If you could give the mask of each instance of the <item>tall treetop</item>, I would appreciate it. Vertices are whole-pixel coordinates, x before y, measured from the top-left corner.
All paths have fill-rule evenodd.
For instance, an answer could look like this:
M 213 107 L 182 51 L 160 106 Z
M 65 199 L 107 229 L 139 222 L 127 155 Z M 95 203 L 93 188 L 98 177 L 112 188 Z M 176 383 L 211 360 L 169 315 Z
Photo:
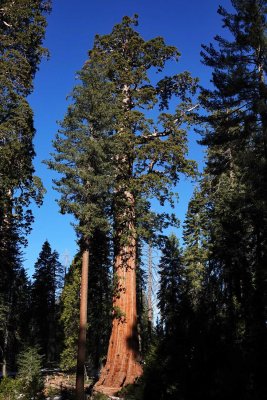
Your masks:
M 149 225 L 149 221 L 155 220 L 155 216 L 149 214 L 150 208 L 149 198 L 156 197 L 162 205 L 166 200 L 172 202 L 173 198 L 172 188 L 179 180 L 180 173 L 193 175 L 195 163 L 186 158 L 187 148 L 185 125 L 190 121 L 194 95 L 197 87 L 197 80 L 186 71 L 172 76 L 162 77 L 161 73 L 167 60 L 177 61 L 179 53 L 175 47 L 166 45 L 164 39 L 160 37 L 145 41 L 135 29 L 137 25 L 137 16 L 133 18 L 124 17 L 121 23 L 116 25 L 110 34 L 96 36 L 93 48 L 89 53 L 89 58 L 79 74 L 81 84 L 76 86 L 73 92 L 73 101 L 62 124 L 62 128 L 54 144 L 57 151 L 49 165 L 64 175 L 55 183 L 62 194 L 60 203 L 66 212 L 73 212 L 79 220 L 82 215 L 85 221 L 85 213 L 80 211 L 90 208 L 95 210 L 86 214 L 91 216 L 86 222 L 88 230 L 95 223 L 96 208 L 100 209 L 98 201 L 110 197 L 109 206 L 115 194 L 117 206 L 124 208 L 129 202 L 126 191 L 135 196 L 136 215 L 144 216 L 143 227 Z M 172 113 L 167 110 L 172 97 L 178 97 L 176 111 Z M 156 77 L 155 72 L 160 73 L 157 84 L 152 84 Z M 153 118 L 155 113 L 149 113 L 153 107 L 157 113 L 159 118 Z M 92 158 L 92 149 L 96 152 Z

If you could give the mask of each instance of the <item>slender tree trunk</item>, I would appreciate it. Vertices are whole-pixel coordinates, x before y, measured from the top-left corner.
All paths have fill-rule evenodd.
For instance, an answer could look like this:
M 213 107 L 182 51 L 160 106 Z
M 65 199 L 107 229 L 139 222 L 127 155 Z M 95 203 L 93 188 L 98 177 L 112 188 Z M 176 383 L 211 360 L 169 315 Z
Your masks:
M 114 263 L 114 272 L 117 285 L 113 298 L 114 316 L 106 364 L 102 370 L 99 380 L 95 386 L 95 390 L 110 395 L 114 394 L 124 386 L 133 383 L 142 373 L 142 369 L 138 361 L 140 361 L 138 340 L 137 323 L 136 284 L 136 239 L 134 222 L 134 218 L 131 218 L 134 214 L 133 206 L 134 198 L 128 191 L 125 195 L 131 206 L 125 214 L 129 219 L 127 223 L 127 241 L 121 239 L 121 232 L 116 232 L 117 236 L 116 241 L 117 246 Z
M 84 371 L 86 356 L 86 340 L 87 318 L 87 309 L 88 287 L 88 283 L 89 261 L 89 252 L 88 247 L 83 251 L 82 262 L 82 275 L 81 280 L 80 303 L 80 318 L 79 329 L 78 346 L 77 359 L 76 382 L 76 400 L 84 400 Z
M 7 357 L 8 339 L 8 330 L 7 326 L 5 327 L 4 338 L 3 353 L 2 370 L 2 375 L 3 377 L 7 377 Z
M 153 269 L 152 250 L 152 246 L 149 242 L 148 249 L 148 288 L 147 292 L 148 304 L 148 328 L 150 339 L 152 335 L 153 319 L 153 315 L 152 296 L 152 289 L 153 273 Z

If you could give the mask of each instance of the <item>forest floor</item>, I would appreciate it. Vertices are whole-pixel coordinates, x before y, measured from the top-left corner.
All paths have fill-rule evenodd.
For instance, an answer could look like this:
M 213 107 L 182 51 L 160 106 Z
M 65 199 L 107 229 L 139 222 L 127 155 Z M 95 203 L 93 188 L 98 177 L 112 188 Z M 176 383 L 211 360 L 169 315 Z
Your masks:
M 56 399 L 65 400 L 70 400 L 74 399 L 75 385 L 76 378 L 74 374 L 68 374 L 61 372 L 53 372 L 44 376 L 45 392 L 46 399 L 52 400 Z M 89 394 L 93 384 L 93 380 L 88 378 L 85 382 L 85 390 Z
M 46 400 L 75 400 L 75 388 L 76 378 L 75 374 L 69 374 L 59 371 L 51 371 L 51 373 L 44 374 L 44 380 L 45 388 L 44 392 Z M 118 395 L 112 395 L 111 393 L 114 393 L 114 388 L 109 388 L 111 389 L 109 395 L 106 387 L 106 396 L 98 392 L 93 393 L 93 388 L 94 382 L 93 378 L 89 378 L 85 380 L 85 392 L 87 395 L 87 400 L 124 400 L 125 396 L 124 394 L 117 398 Z M 130 394 L 126 398 L 131 399 L 140 398 Z
M 52 372 L 44 375 L 44 380 L 45 388 L 44 392 L 47 400 L 74 400 L 75 396 L 75 388 L 76 378 L 75 374 L 69 374 L 61 372 Z M 85 382 L 85 391 L 87 394 L 87 399 L 94 399 L 95 395 L 97 400 L 101 393 L 92 395 L 92 390 L 94 382 L 93 379 L 88 378 Z M 113 400 L 119 399 L 120 400 L 124 399 L 111 394 L 114 393 L 114 389 L 111 387 L 110 394 L 106 393 L 107 398 Z M 102 400 L 104 396 L 100 398 Z

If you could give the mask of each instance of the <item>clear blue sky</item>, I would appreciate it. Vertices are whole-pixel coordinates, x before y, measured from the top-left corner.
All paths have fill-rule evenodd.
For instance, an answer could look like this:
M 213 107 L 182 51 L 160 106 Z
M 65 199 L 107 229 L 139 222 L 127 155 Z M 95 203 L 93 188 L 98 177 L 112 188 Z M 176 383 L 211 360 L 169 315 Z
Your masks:
M 200 63 L 200 54 L 201 44 L 207 44 L 213 40 L 214 35 L 222 32 L 221 25 L 221 20 L 217 14 L 217 10 L 219 3 L 229 9 L 231 0 L 160 0 L 88 0 L 53 0 L 53 10 L 49 17 L 45 43 L 50 52 L 50 59 L 42 62 L 35 80 L 34 92 L 30 97 L 30 102 L 34 111 L 36 132 L 35 143 L 36 156 L 35 161 L 36 174 L 40 176 L 47 190 L 43 205 L 40 209 L 33 207 L 35 219 L 32 232 L 28 238 L 29 243 L 24 255 L 24 264 L 30 275 L 43 243 L 47 239 L 51 245 L 60 255 L 61 260 L 66 251 L 71 260 L 77 250 L 75 233 L 71 224 L 71 217 L 60 214 L 58 206 L 55 201 L 57 194 L 52 188 L 52 178 L 56 176 L 41 161 L 49 158 L 49 154 L 52 150 L 52 141 L 58 129 L 57 122 L 63 119 L 67 106 L 66 98 L 75 84 L 75 74 L 81 68 L 87 58 L 87 52 L 92 47 L 95 34 L 105 34 L 110 32 L 114 24 L 120 22 L 124 15 L 132 16 L 136 12 L 139 16 L 139 31 L 146 40 L 156 36 L 163 36 L 168 44 L 177 46 L 182 55 L 174 73 L 184 70 L 190 70 L 193 76 L 198 76 L 202 85 L 209 85 L 210 73 L 209 69 Z M 176 208 L 177 215 L 183 220 L 189 198 L 192 192 L 192 185 L 183 181 L 179 186 L 180 201 Z M 191 131 L 189 135 L 190 147 L 190 157 L 201 163 L 203 159 L 203 149 L 196 144 L 197 135 Z

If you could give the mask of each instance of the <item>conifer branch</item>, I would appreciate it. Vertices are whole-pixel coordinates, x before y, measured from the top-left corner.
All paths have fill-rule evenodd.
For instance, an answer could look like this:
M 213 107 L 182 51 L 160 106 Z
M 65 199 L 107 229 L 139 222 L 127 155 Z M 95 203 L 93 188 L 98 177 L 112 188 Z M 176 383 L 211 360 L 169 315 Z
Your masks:
M 154 130 L 154 132 L 148 135 L 144 135 L 140 137 L 143 139 L 148 140 L 157 138 L 164 137 L 168 136 L 170 134 L 170 130 L 169 128 L 161 132 Z M 199 104 L 196 104 L 187 110 L 183 111 L 180 116 L 181 117 L 185 115 L 186 113 L 190 112 L 199 107 Z M 179 122 L 180 122 L 180 118 L 177 118 L 173 121 L 175 125 L 176 124 Z

